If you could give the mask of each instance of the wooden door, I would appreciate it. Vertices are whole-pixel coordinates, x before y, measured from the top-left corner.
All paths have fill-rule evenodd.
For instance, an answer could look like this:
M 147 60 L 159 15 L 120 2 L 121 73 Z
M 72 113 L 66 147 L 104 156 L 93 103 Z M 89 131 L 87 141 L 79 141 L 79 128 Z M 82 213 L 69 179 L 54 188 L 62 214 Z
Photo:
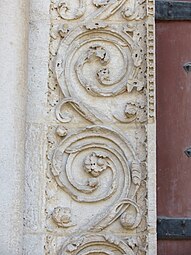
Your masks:
M 157 152 L 157 173 L 158 213 L 158 217 L 167 217 L 172 219 L 177 218 L 186 218 L 185 221 L 179 221 L 181 232 L 179 238 L 169 234 L 168 238 L 159 238 L 158 243 L 158 255 L 191 255 L 191 240 L 188 232 L 191 231 L 191 225 L 187 226 L 186 225 L 191 217 L 191 157 L 186 156 L 184 151 L 191 146 L 191 70 L 186 72 L 183 67 L 186 63 L 191 62 L 191 20 L 183 20 L 173 19 L 164 21 L 157 21 L 156 28 L 157 62 Z M 160 222 L 158 222 L 158 228 L 160 228 Z M 174 231 L 177 231 L 176 226 Z M 186 234 L 183 230 L 186 229 Z

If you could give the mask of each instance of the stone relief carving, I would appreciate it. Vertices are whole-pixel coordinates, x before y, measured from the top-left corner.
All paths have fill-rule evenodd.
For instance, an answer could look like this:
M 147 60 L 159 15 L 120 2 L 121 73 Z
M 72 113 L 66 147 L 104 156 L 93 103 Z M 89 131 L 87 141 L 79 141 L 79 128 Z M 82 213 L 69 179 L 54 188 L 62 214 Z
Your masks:
M 66 128 L 62 127 L 63 126 L 58 126 L 56 130 L 57 135 L 61 137 L 65 137 L 67 134 L 68 133 Z
M 78 94 L 76 93 L 76 89 L 84 88 L 84 94 L 85 92 L 94 97 L 107 97 L 116 96 L 122 94 L 126 91 L 130 92 L 134 89 L 141 92 L 145 86 L 144 67 L 142 64 L 144 57 L 144 47 L 142 47 L 141 42 L 144 38 L 137 32 L 138 26 L 131 27 L 130 33 L 133 31 L 133 36 L 131 36 L 127 29 L 121 28 L 122 32 L 114 26 L 110 27 L 108 26 L 103 28 L 103 24 L 96 23 L 98 26 L 89 25 L 88 29 L 84 26 L 75 29 L 62 40 L 58 49 L 57 57 L 55 63 L 55 72 L 62 91 L 65 97 L 63 101 L 58 107 L 56 114 L 58 120 L 64 122 L 68 122 L 72 119 L 71 115 L 63 114 L 60 111 L 66 103 L 72 105 L 78 113 L 85 117 L 93 123 L 101 123 L 110 121 L 109 117 L 105 115 L 98 109 L 94 106 L 85 104 L 87 100 L 86 95 L 81 96 L 82 92 Z M 115 69 L 115 62 L 112 57 L 113 52 L 119 57 L 119 68 Z M 89 67 L 88 73 L 92 72 L 92 77 L 86 78 L 87 72 L 84 71 Z M 81 51 L 80 57 L 76 58 L 78 51 Z M 73 79 L 73 71 L 76 75 L 76 79 Z M 77 43 L 79 46 L 75 47 Z M 95 73 L 95 68 L 97 68 Z
M 97 10 L 90 14 L 92 18 L 97 19 L 104 20 L 110 17 L 115 14 L 118 10 L 122 8 L 121 13 L 121 14 L 125 19 L 130 20 L 138 20 L 143 19 L 146 15 L 146 0 L 114 0 L 116 1 L 110 0 L 92 0 L 92 5 L 93 3 L 96 8 L 97 6 Z M 78 3 L 76 3 L 72 4 L 72 2 L 68 0 L 60 0 L 55 4 L 55 8 L 57 9 L 58 14 L 62 19 L 67 20 L 74 20 L 83 17 L 86 11 L 86 1 L 84 0 L 78 0 Z M 74 7 L 71 6 L 74 5 Z
M 66 137 L 55 152 L 53 158 L 53 173 L 59 185 L 75 199 L 80 202 L 93 202 L 108 198 L 116 189 L 117 184 L 120 184 L 117 180 L 117 172 L 116 161 L 118 160 L 122 166 L 121 173 L 126 180 L 124 182 L 123 187 L 128 193 L 130 179 L 129 175 L 130 175 L 128 163 L 130 155 L 128 155 L 131 151 L 131 158 L 134 154 L 131 150 L 131 148 L 127 141 L 115 131 L 105 127 L 106 126 L 95 126 L 97 125 L 87 127 L 71 135 Z M 73 162 L 80 153 L 86 151 L 88 152 L 82 162 L 82 169 L 86 172 L 90 174 L 90 176 L 96 177 L 100 176 L 103 171 L 107 169 L 111 171 L 111 181 L 107 180 L 109 186 L 104 188 L 96 197 L 91 197 L 90 195 L 98 186 L 99 180 L 97 180 L 97 185 L 94 187 L 89 187 L 89 178 L 82 183 L 75 181 L 75 176 L 72 176 L 72 168 Z M 63 173 L 63 166 L 67 166 Z M 64 157 L 67 162 L 62 162 Z M 94 152 L 97 148 L 98 152 Z M 93 151 L 90 154 L 89 151 Z M 80 165 L 78 165 L 79 169 Z
M 125 6 L 122 11 L 122 15 L 125 19 L 130 20 L 139 20 L 144 18 L 146 14 L 145 12 L 146 6 L 145 0 L 133 0 L 129 1 L 126 2 L 128 2 Z
M 64 207 L 56 207 L 53 212 L 52 215 L 52 217 L 55 223 L 60 227 L 68 228 L 73 226 L 75 225 L 72 221 L 72 214 L 70 208 Z
M 124 242 L 120 240 L 113 235 L 112 236 L 106 235 L 97 235 L 89 234 L 87 235 L 83 235 L 75 239 L 69 241 L 69 244 L 66 244 L 59 253 L 59 255 L 70 254 L 103 254 L 112 255 L 117 254 L 122 255 L 124 254 L 135 255 L 135 254 L 129 246 Z
M 89 31 L 83 26 L 72 31 L 61 43 L 58 52 L 55 66 L 56 75 L 62 90 L 65 96 L 74 96 L 74 86 L 71 82 L 71 73 L 74 68 L 80 84 L 85 88 L 87 92 L 94 96 L 115 96 L 126 91 L 128 84 L 131 86 L 130 91 L 134 88 L 141 90 L 145 83 L 140 84 L 137 78 L 138 67 L 140 67 L 143 60 L 143 56 L 142 51 L 143 51 L 128 33 L 119 32 L 115 27 L 100 29 L 93 28 L 98 31 Z M 119 70 L 117 77 L 113 77 L 108 65 L 113 55 L 108 52 L 112 44 L 114 49 L 116 47 L 115 53 L 122 57 L 122 70 Z M 97 70 L 95 77 L 98 81 L 94 84 L 91 80 L 87 80 L 83 71 L 84 64 L 91 64 L 92 61 L 96 62 L 98 59 L 103 68 Z M 80 56 L 77 60 L 73 67 L 71 64 L 75 55 L 79 48 L 84 49 Z M 85 45 L 90 45 L 86 51 Z M 103 46 L 103 41 L 107 47 L 107 48 Z M 80 46 L 76 48 L 76 42 Z
M 47 210 L 54 223 L 50 228 L 53 236 L 55 231 L 62 238 L 58 245 L 52 243 L 46 247 L 47 254 L 59 254 L 106 254 L 110 255 L 119 254 L 144 255 L 147 250 L 147 228 L 146 224 L 147 210 L 146 198 L 147 194 L 146 184 L 147 180 L 147 135 L 146 126 L 148 121 L 153 120 L 154 114 L 154 93 L 153 40 L 152 1 L 138 0 L 79 0 L 74 3 L 64 0 L 56 2 L 51 12 L 54 20 L 51 29 L 50 55 L 49 106 L 53 125 L 49 130 L 48 138 L 49 146 L 47 157 L 49 164 L 49 170 L 47 174 L 48 182 L 57 184 L 57 188 L 52 184 L 48 185 L 52 191 L 47 192 Z M 75 212 L 76 222 L 73 222 L 73 211 Z M 59 233 L 55 228 L 54 224 L 59 228 Z M 110 235 L 110 230 L 117 235 Z M 52 246 L 58 247 L 54 252 Z M 50 240 L 57 240 L 56 236 Z
M 146 121 L 147 121 L 147 113 L 145 109 L 146 105 L 146 100 L 144 95 L 143 97 L 135 99 L 130 101 L 125 105 L 124 114 L 121 116 L 117 113 L 113 115 L 117 120 L 123 123 L 130 123 L 134 121 L 138 122 L 143 123 Z
M 71 7 L 71 1 L 65 0 L 60 0 L 58 3 L 57 10 L 61 18 L 62 18 L 66 20 L 78 19 L 84 15 L 86 9 L 85 4 L 85 0 L 79 0 L 79 5 L 74 8 Z

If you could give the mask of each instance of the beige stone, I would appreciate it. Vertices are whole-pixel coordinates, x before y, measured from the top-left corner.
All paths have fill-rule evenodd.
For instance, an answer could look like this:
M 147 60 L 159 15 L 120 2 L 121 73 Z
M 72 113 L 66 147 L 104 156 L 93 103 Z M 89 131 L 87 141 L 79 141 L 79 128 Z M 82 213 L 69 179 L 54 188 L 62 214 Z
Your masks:
M 0 157 L 2 170 L 0 185 L 4 185 L 0 207 L 0 219 L 6 219 L 1 224 L 4 234 L 0 234 L 1 247 L 0 254 L 51 255 L 105 254 L 112 255 L 153 255 L 157 254 L 156 249 L 156 140 L 155 127 L 156 123 L 155 112 L 155 61 L 154 4 L 152 0 L 31 0 L 30 5 L 29 27 L 27 24 L 27 8 L 23 12 L 20 19 L 13 18 L 13 23 L 18 26 L 16 31 L 24 29 L 21 37 L 10 29 L 6 40 L 17 40 L 19 52 L 9 53 L 6 60 L 9 65 L 14 57 L 13 64 L 5 68 L 2 62 L 3 74 L 2 104 L 0 110 L 1 124 L 7 127 L 1 135 L 3 153 Z M 0 56 L 7 56 L 1 48 L 9 47 L 4 38 L 0 42 Z M 26 51 L 26 42 L 27 26 L 29 33 L 29 49 Z M 9 24 L 0 17 L 0 27 Z M 7 100 L 11 102 L 11 108 L 4 109 Z M 28 65 L 28 89 L 26 85 L 26 69 Z M 7 73 L 12 71 L 14 75 L 8 78 Z M 21 72 L 13 70 L 17 64 Z M 5 5 L 0 4 L 4 7 L 3 12 L 5 17 L 6 10 Z M 15 154 L 17 160 L 11 160 Z M 18 83 L 22 87 L 17 90 Z M 24 124 L 26 119 L 26 130 Z
M 154 6 L 152 1 L 114 1 L 88 0 L 86 1 L 60 1 L 52 3 L 51 10 L 50 68 L 49 91 L 49 115 L 52 120 L 48 134 L 49 147 L 48 148 L 49 162 L 47 194 L 46 198 L 47 214 L 47 227 L 50 232 L 51 241 L 47 244 L 46 253 L 57 254 L 72 254 L 96 252 L 100 253 L 117 254 L 156 254 L 155 167 L 155 100 L 154 19 L 153 14 Z M 70 211 L 71 221 L 64 225 L 61 220 L 63 210 L 59 205 Z M 55 212 L 59 209 L 59 217 L 55 220 Z
M 28 44 L 28 18 L 29 14 L 28 9 L 28 1 L 22 0 L 14 0 L 6 1 L 0 1 L 0 68 L 1 72 L 0 87 L 0 141 L 1 139 L 0 148 L 0 190 L 1 188 L 0 197 L 0 254 L 5 255 L 15 255 L 22 254 L 23 240 L 23 211 L 24 189 L 24 155 L 25 133 L 26 106 L 27 96 L 27 66 Z

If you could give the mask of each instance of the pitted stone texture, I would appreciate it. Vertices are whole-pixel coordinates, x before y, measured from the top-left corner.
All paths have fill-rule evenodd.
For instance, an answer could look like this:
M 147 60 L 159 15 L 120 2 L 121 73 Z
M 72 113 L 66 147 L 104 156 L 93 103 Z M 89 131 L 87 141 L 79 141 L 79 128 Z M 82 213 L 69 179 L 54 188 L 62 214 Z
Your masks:
M 28 115 L 27 121 L 26 164 L 25 234 L 24 254 L 39 254 L 53 255 L 70 254 L 117 254 L 152 255 L 156 254 L 155 161 L 155 111 L 154 6 L 153 1 L 147 0 L 53 0 L 39 1 L 33 0 L 31 6 L 29 70 Z
M 155 191 L 155 143 L 149 142 L 155 139 L 155 108 L 154 79 L 155 75 L 154 60 L 154 5 L 152 1 L 126 0 L 113 1 L 91 0 L 77 0 L 73 1 L 62 0 L 51 3 L 50 70 L 48 106 L 52 124 L 49 128 L 48 137 L 49 146 L 48 151 L 49 167 L 47 177 L 47 227 L 51 232 L 53 242 L 46 247 L 46 253 L 59 254 L 88 253 L 112 254 L 110 247 L 106 248 L 108 240 L 112 245 L 115 254 L 119 254 L 120 242 L 124 242 L 129 252 L 133 254 L 156 254 L 155 201 L 154 197 Z M 69 210 L 75 223 L 68 226 L 55 221 L 54 213 L 57 208 L 64 208 Z M 114 234 L 109 237 L 103 237 L 101 232 Z M 149 196 L 153 202 L 145 200 Z

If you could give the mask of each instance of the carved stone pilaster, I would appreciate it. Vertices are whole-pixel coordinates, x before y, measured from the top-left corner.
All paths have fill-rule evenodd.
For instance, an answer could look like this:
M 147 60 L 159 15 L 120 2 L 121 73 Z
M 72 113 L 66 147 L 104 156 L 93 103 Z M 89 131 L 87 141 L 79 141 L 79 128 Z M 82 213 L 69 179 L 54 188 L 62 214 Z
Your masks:
M 155 92 L 154 27 L 154 5 L 152 1 L 138 0 L 99 0 L 65 1 L 52 1 L 50 10 L 51 16 L 50 47 L 48 111 L 50 123 L 49 125 L 47 157 L 49 166 L 47 173 L 46 202 L 46 227 L 49 232 L 45 249 L 45 254 L 110 254 L 136 254 L 141 255 L 148 254 L 152 255 L 156 252 L 155 241 L 155 216 L 153 212 L 155 187 Z M 149 180 L 153 174 L 153 183 Z M 148 196 L 153 202 L 148 201 Z

